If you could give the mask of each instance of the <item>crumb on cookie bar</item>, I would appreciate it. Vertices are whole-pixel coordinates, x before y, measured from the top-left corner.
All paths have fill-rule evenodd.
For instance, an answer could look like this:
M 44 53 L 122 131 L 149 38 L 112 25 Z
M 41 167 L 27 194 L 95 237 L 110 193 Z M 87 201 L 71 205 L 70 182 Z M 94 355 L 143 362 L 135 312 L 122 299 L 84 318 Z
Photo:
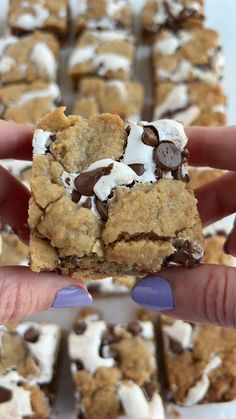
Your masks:
M 94 75 L 110 79 L 117 79 L 128 80 L 131 78 L 133 70 L 134 48 L 134 41 L 133 36 L 123 31 L 114 30 L 112 31 L 91 31 L 87 30 L 82 34 L 73 50 L 69 60 L 68 68 L 69 74 L 76 84 L 83 76 Z
M 64 112 L 65 108 L 59 108 L 39 121 L 33 138 L 34 151 L 33 168 L 31 181 L 32 195 L 29 211 L 29 223 L 31 231 L 30 253 L 32 270 L 38 271 L 59 269 L 61 272 L 90 277 L 92 273 L 101 277 L 128 274 L 134 276 L 141 272 L 155 272 L 166 266 L 193 266 L 200 263 L 204 253 L 204 245 L 201 225 L 194 196 L 188 184 L 187 165 L 187 137 L 181 124 L 171 120 L 162 120 L 154 122 L 130 122 L 126 129 L 124 123 L 117 115 L 105 114 L 93 116 L 86 120 L 78 116 L 66 116 Z
M 135 418 L 138 410 L 140 418 L 157 418 L 164 419 L 164 411 L 162 401 L 158 391 L 155 336 L 154 325 L 150 320 L 134 320 L 125 325 L 112 325 L 105 322 L 98 310 L 87 310 L 80 313 L 68 338 L 68 348 L 71 361 L 71 369 L 76 389 L 76 409 L 79 418 L 90 419 L 108 418 L 117 419 L 123 416 L 128 419 Z
M 169 118 L 177 120 L 181 122 L 186 126 L 190 125 L 194 126 L 209 126 L 213 127 L 226 125 L 226 97 L 221 86 L 219 84 L 215 85 L 211 85 L 201 82 L 179 83 L 165 82 L 167 83 L 162 83 L 156 87 L 155 98 L 154 119 Z
M 27 83 L 40 80 L 47 81 L 55 81 L 57 77 L 59 44 L 54 35 L 37 31 L 31 35 L 22 37 L 8 36 L 0 40 L 0 84 L 4 85 L 11 83 L 27 82 Z
M 144 102 L 144 89 L 140 82 L 127 82 L 120 80 L 105 80 L 98 78 L 90 78 L 84 78 L 79 85 L 79 97 L 76 101 L 74 107 L 74 113 L 87 118 L 91 115 L 99 114 L 108 112 L 119 115 L 124 120 L 128 119 L 138 121 L 140 120 Z

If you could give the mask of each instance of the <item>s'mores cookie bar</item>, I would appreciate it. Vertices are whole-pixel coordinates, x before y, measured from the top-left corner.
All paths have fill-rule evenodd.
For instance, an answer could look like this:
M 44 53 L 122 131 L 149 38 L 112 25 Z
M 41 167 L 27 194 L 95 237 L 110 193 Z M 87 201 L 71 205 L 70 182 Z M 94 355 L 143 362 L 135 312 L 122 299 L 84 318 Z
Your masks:
M 37 80 L 50 81 L 55 81 L 57 76 L 59 44 L 55 37 L 51 34 L 39 32 L 35 32 L 34 34 L 20 38 L 14 36 L 10 36 L 0 39 L 0 83 L 4 84 L 24 82 L 32 82 Z
M 225 402 L 235 400 L 236 396 L 236 370 L 231 366 L 235 364 L 236 331 L 213 326 L 195 325 L 179 320 L 175 320 L 162 316 L 162 328 L 164 340 L 166 369 L 169 387 L 170 396 L 175 403 L 185 406 L 190 406 L 203 403 Z
M 74 19 L 75 23 L 76 31 L 80 32 L 85 29 L 97 29 L 101 30 L 124 29 L 131 29 L 132 23 L 132 11 L 128 0 L 100 0 L 96 1 L 90 0 L 72 0 L 71 3 L 72 18 Z
M 142 27 L 144 34 L 155 34 L 159 30 L 163 28 L 169 28 L 175 31 L 180 28 L 186 27 L 191 28 L 194 26 L 202 26 L 204 21 L 204 0 L 149 0 L 145 2 L 142 12 Z
M 29 250 L 27 246 L 18 238 L 16 234 L 14 234 L 12 230 L 3 226 L 0 230 L 0 234 L 2 245 L 1 243 L 0 262 L 0 266 L 12 266 L 16 265 L 27 266 L 28 264 L 28 260 Z
M 190 267 L 200 263 L 204 253 L 202 230 L 194 196 L 188 185 L 187 164 L 187 137 L 181 124 L 171 120 L 163 120 L 152 122 L 130 122 L 126 129 L 124 123 L 117 115 L 105 114 L 93 116 L 86 120 L 78 116 L 66 116 L 64 112 L 65 108 L 59 108 L 40 121 L 34 134 L 34 156 L 31 182 L 32 194 L 29 211 L 29 223 L 31 231 L 31 267 L 33 271 L 53 270 L 58 269 L 62 272 L 83 276 L 100 275 L 101 277 L 128 274 L 134 276 L 141 272 L 155 272 L 166 266 L 185 266 Z
M 227 236 L 223 234 L 217 234 L 215 235 L 206 237 L 205 241 L 206 245 L 206 251 L 204 259 L 204 263 L 211 264 L 217 264 L 235 267 L 236 265 L 236 258 L 230 255 L 224 253 L 223 249 L 225 241 Z
M 125 276 L 121 277 L 114 277 L 116 278 L 111 277 L 100 279 L 93 280 L 89 280 L 85 281 L 85 283 L 90 293 L 94 296 L 94 295 L 99 296 L 113 296 L 122 295 L 126 294 L 132 289 L 136 282 L 136 277 L 128 276 Z
M 201 126 L 212 126 L 210 127 L 226 125 L 226 97 L 221 86 L 219 85 L 211 85 L 201 82 L 180 83 L 176 84 L 171 82 L 165 82 L 167 83 L 162 83 L 156 87 L 156 92 L 155 99 L 156 103 L 154 111 L 154 119 L 169 118 L 177 120 L 181 122 L 186 126 L 190 125 Z
M 130 119 L 136 121 L 140 121 L 144 102 L 144 89 L 140 82 L 127 82 L 120 80 L 105 80 L 98 78 L 85 78 L 80 82 L 79 97 L 75 103 L 74 109 L 74 113 L 87 118 L 91 115 L 99 114 L 108 112 L 119 115 L 124 120 Z
M 53 324 L 40 324 L 29 322 L 7 327 L 0 325 L 0 333 L 1 339 L 0 343 L 1 353 L 0 376 L 0 418 L 17 418 L 21 419 L 28 417 L 46 419 L 50 417 L 50 405 L 53 400 L 54 394 L 54 381 L 58 351 L 60 339 L 60 331 L 58 326 Z
M 123 31 L 114 30 L 110 31 L 86 31 L 79 38 L 77 43 L 69 59 L 69 74 L 76 84 L 81 77 L 89 75 L 95 75 L 110 79 L 117 79 L 128 80 L 131 78 L 133 69 L 134 47 L 134 40 L 131 34 Z
M 20 123 L 30 123 L 35 124 L 45 115 L 56 108 L 61 98 L 60 90 L 57 84 L 52 82 L 50 83 L 46 83 L 42 81 L 36 81 L 30 84 L 19 83 L 8 85 L 0 88 L 0 117 L 5 120 L 14 121 Z
M 9 26 L 13 34 L 20 35 L 32 32 L 38 29 L 42 30 L 46 30 L 57 35 L 64 35 L 68 29 L 67 20 L 68 22 L 68 0 L 62 0 L 58 1 L 52 0 L 10 0 L 9 4 L 8 21 Z
M 106 418 L 117 419 L 121 418 L 130 419 L 136 418 L 145 419 L 164 418 L 164 411 L 162 401 L 158 392 L 155 335 L 153 322 L 146 320 L 135 320 L 124 326 L 107 324 L 95 310 L 91 312 L 87 310 L 79 315 L 74 325 L 74 330 L 69 334 L 68 345 L 72 373 L 76 388 L 76 410 L 79 418 L 90 419 L 102 419 Z
M 206 83 L 212 84 L 216 84 L 222 79 L 223 73 L 224 62 L 218 33 L 211 29 L 204 28 L 196 29 L 182 30 L 175 32 L 163 29 L 157 36 L 153 48 L 153 62 L 155 75 L 155 79 L 157 83 L 169 81 L 174 83 L 194 81 L 199 80 Z

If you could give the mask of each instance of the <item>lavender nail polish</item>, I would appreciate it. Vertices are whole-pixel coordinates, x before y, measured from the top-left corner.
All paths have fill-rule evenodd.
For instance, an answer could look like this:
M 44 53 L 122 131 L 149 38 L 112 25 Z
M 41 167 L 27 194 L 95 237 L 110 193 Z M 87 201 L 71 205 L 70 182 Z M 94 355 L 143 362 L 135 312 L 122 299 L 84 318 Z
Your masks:
M 92 296 L 84 289 L 80 287 L 72 286 L 71 286 L 67 288 L 64 288 L 58 291 L 55 297 L 52 307 L 57 308 L 81 307 L 88 305 L 92 303 Z
M 168 280 L 162 277 L 156 276 L 147 276 L 138 282 L 134 287 L 131 293 L 132 298 L 136 303 L 144 306 L 147 308 L 158 311 L 170 311 L 174 309 L 174 302 L 172 290 L 171 286 Z

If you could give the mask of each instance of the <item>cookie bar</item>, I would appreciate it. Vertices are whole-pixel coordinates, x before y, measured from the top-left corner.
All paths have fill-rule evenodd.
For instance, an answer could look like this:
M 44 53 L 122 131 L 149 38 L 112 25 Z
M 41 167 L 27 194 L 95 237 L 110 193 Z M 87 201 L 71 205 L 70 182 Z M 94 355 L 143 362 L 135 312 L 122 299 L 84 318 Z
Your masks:
M 236 399 L 236 372 L 232 366 L 235 362 L 236 331 L 213 326 L 194 325 L 180 320 L 175 320 L 162 316 L 162 328 L 164 340 L 166 369 L 169 386 L 170 396 L 175 403 L 185 406 L 190 406 L 203 403 L 226 402 Z
M 49 112 L 55 109 L 61 99 L 60 90 L 56 83 L 47 83 L 39 81 L 36 81 L 31 84 L 12 84 L 0 88 L 0 117 L 5 120 L 14 121 L 20 123 L 30 123 L 35 124 L 44 116 Z
M 191 28 L 194 26 L 202 26 L 204 21 L 204 0 L 149 0 L 145 2 L 143 9 L 141 18 L 142 20 L 142 27 L 144 34 L 156 34 L 160 29 L 165 28 L 169 28 L 175 31 L 180 28 L 186 27 Z
M 0 328 L 1 344 L 0 387 L 0 417 L 9 418 L 23 418 L 28 417 L 45 419 L 50 417 L 50 397 L 53 401 L 53 382 L 55 374 L 56 363 L 60 339 L 60 331 L 58 326 L 53 324 L 40 324 L 28 322 L 8 327 L 2 326 Z
M 214 30 L 205 28 L 197 29 L 181 30 L 175 33 L 164 29 L 156 37 L 153 47 L 153 55 L 154 75 L 157 83 L 169 81 L 175 83 L 194 81 L 198 80 L 210 84 L 217 84 L 223 77 L 224 62 L 218 33 Z
M 115 30 L 111 31 L 86 31 L 79 38 L 77 43 L 69 59 L 69 74 L 76 84 L 82 76 L 95 75 L 111 79 L 117 79 L 128 80 L 131 78 L 133 70 L 134 48 L 134 38 L 126 32 L 122 31 Z
M 221 126 L 226 125 L 227 120 L 226 115 L 226 97 L 221 86 L 219 85 L 211 85 L 201 82 L 179 83 L 175 84 L 170 82 L 162 83 L 156 87 L 155 100 L 154 119 L 167 118 L 175 119 L 181 122 L 185 125 L 206 126 Z
M 74 325 L 74 329 L 69 336 L 68 343 L 69 355 L 72 363 L 71 369 L 76 389 L 76 409 L 79 418 L 89 419 L 120 418 L 130 419 L 137 418 L 143 419 L 164 418 L 164 411 L 162 401 L 158 392 L 155 338 L 153 322 L 145 320 L 138 320 L 132 321 L 125 326 L 108 324 L 101 317 L 100 312 L 86 310 L 81 312 Z
M 213 236 L 206 237 L 205 241 L 206 245 L 206 251 L 204 259 L 204 263 L 211 264 L 217 264 L 235 267 L 236 265 L 236 258 L 230 255 L 224 253 L 223 248 L 226 239 L 226 235 L 223 235 L 217 234 Z
M 20 38 L 13 36 L 9 36 L 1 39 L 0 44 L 0 83 L 4 84 L 24 82 L 32 82 L 37 80 L 50 81 L 55 81 L 57 76 L 59 44 L 54 36 L 48 33 L 36 32 L 34 34 Z
M 93 295 L 100 296 L 110 296 L 115 295 L 113 296 L 126 294 L 132 289 L 136 282 L 136 278 L 131 276 L 125 276 L 123 277 L 117 277 L 113 278 L 111 277 L 100 279 L 93 280 L 89 280 L 85 282 L 88 289 Z
M 127 82 L 119 80 L 105 80 L 97 78 L 84 78 L 80 84 L 79 97 L 75 103 L 74 109 L 74 113 L 87 118 L 92 115 L 109 112 L 119 115 L 124 120 L 130 119 L 137 121 L 141 120 L 141 115 L 144 103 L 144 93 L 143 86 L 137 82 Z
M 25 33 L 33 32 L 38 29 L 42 30 L 46 30 L 57 35 L 65 35 L 68 29 L 67 20 L 68 22 L 68 0 L 62 0 L 58 1 L 52 0 L 10 0 L 9 4 L 8 21 L 9 26 L 13 34 L 18 35 L 27 34 Z
M 79 0 L 72 0 L 71 3 L 72 17 L 75 22 L 76 31 L 80 32 L 85 29 L 100 30 L 125 29 L 131 29 L 132 23 L 132 11 L 128 0 L 98 0 L 100 1 L 86 0 L 81 1 Z
M 34 156 L 31 182 L 32 194 L 29 211 L 29 223 L 31 231 L 31 267 L 33 271 L 53 270 L 58 269 L 62 272 L 83 276 L 100 275 L 101 277 L 128 274 L 134 276 L 141 272 L 155 272 L 166 266 L 178 265 L 190 267 L 200 263 L 204 253 L 204 247 L 201 225 L 194 196 L 188 185 L 187 164 L 187 138 L 182 125 L 176 121 L 164 120 L 153 122 L 130 122 L 126 129 L 124 123 L 117 115 L 105 114 L 93 116 L 86 120 L 78 116 L 65 116 L 64 112 L 65 108 L 59 108 L 40 121 L 34 134 Z

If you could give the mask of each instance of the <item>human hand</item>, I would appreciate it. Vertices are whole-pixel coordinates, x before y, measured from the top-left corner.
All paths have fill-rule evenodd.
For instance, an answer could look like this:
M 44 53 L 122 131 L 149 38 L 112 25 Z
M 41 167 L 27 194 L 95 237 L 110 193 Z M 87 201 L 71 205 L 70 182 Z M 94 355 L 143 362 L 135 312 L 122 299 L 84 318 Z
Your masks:
M 217 324 L 226 327 L 236 327 L 236 268 L 217 265 L 202 265 L 194 269 L 190 270 L 180 268 L 163 271 L 155 275 L 148 276 L 139 281 L 132 290 L 132 297 L 135 302 L 151 309 L 163 312 L 167 312 L 170 316 L 196 322 Z M 204 227 L 228 215 L 236 212 L 236 126 L 225 128 L 190 128 L 186 130 L 189 137 L 190 164 L 194 166 L 206 166 L 231 171 L 226 174 L 196 190 L 200 214 Z M 225 242 L 225 251 L 233 256 L 236 256 L 236 224 Z
M 26 267 L 16 267 L 0 267 L 0 323 L 3 324 L 8 322 L 17 321 L 35 312 L 42 311 L 54 307 L 62 307 L 83 306 L 91 303 L 92 298 L 81 282 L 72 278 L 68 277 L 59 276 L 53 273 L 45 273 L 37 274 L 32 272 Z M 17 179 L 0 165 L 0 216 L 5 223 L 9 224 L 22 241 L 27 243 L 29 239 L 29 230 L 27 222 L 28 212 L 28 201 L 30 197 L 30 193 L 26 187 Z M 32 154 L 32 136 L 33 130 L 31 126 L 0 121 L 0 159 L 10 158 L 24 160 L 31 160 Z

